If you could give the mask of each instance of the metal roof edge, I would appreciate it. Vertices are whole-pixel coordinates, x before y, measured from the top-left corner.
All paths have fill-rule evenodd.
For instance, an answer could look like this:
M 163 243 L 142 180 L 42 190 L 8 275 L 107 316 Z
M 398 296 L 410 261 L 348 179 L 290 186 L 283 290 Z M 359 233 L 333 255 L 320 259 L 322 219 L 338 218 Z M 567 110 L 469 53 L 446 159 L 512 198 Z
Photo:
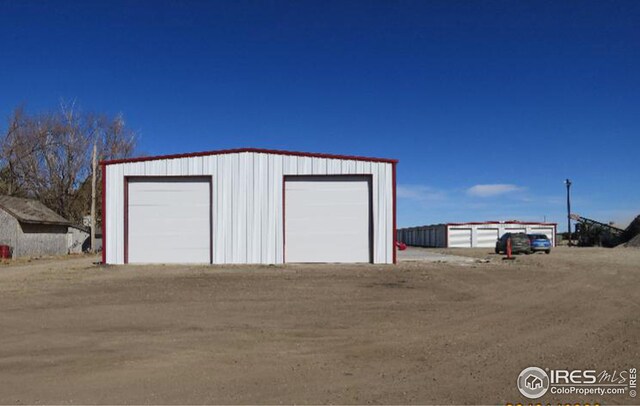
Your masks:
M 519 224 L 526 225 L 540 225 L 553 226 L 557 227 L 557 223 L 553 222 L 541 222 L 509 221 L 487 221 L 483 222 L 469 222 L 455 223 L 451 222 L 447 223 L 441 223 L 425 225 L 417 226 L 403 227 L 398 229 L 409 229 L 425 227 L 453 226 L 479 225 L 501 225 L 499 224 L 515 225 Z
M 228 149 L 176 154 L 160 155 L 120 159 L 106 160 L 101 161 L 99 165 L 107 165 L 169 159 L 173 159 L 195 157 L 217 155 L 236 153 L 261 153 L 279 155 L 284 155 L 310 157 L 331 159 L 352 160 L 397 164 L 400 160 L 394 159 L 380 158 L 349 155 L 330 154 L 322 153 L 313 153 L 294 151 L 253 148 L 240 148 L 236 149 Z
M 557 226 L 557 223 L 548 222 L 522 221 L 513 220 L 511 221 L 495 221 L 473 222 L 449 223 L 445 223 L 445 225 L 450 226 L 476 225 L 501 225 L 499 224 L 515 225 L 519 224 L 526 225 L 542 225 Z

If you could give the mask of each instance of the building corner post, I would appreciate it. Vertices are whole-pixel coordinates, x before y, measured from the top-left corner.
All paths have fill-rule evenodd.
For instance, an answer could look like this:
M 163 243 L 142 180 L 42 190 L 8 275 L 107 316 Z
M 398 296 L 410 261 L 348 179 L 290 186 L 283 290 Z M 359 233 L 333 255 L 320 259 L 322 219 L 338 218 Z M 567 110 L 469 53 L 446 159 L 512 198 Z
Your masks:
M 107 235 L 106 216 L 106 200 L 107 196 L 106 183 L 107 172 L 106 171 L 106 165 L 103 163 L 101 163 L 102 181 L 102 189 L 101 216 L 101 220 L 102 242 L 102 264 L 105 265 L 106 263 Z
M 396 171 L 397 173 L 397 162 L 392 163 L 392 181 L 393 185 L 392 189 L 393 189 L 392 193 L 393 205 L 393 236 L 392 240 L 393 248 L 393 264 L 397 264 L 397 192 L 396 188 L 397 188 L 396 182 L 397 176 Z

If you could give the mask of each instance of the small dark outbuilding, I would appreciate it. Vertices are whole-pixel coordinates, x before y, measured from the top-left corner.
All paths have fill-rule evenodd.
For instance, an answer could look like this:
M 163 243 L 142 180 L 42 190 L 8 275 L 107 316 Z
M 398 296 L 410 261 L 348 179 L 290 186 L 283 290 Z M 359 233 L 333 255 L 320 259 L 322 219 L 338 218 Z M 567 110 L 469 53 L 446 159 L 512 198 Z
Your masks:
M 68 228 L 71 224 L 68 220 L 53 211 L 38 201 L 30 199 L 0 195 L 0 245 L 9 245 L 13 252 L 13 257 L 34 257 L 46 255 L 63 255 L 68 253 Z

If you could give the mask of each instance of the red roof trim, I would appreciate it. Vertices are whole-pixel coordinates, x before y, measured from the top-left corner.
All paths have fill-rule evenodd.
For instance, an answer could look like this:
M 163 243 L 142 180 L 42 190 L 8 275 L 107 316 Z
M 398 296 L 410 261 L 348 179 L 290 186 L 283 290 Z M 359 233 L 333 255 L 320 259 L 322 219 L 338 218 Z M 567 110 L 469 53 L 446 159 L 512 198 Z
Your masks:
M 240 148 L 236 149 L 232 149 L 208 151 L 167 155 L 152 156 L 109 160 L 101 161 L 101 165 L 107 165 L 125 163 L 139 162 L 157 160 L 195 157 L 216 155 L 236 153 L 261 153 L 281 155 L 286 155 L 321 158 L 362 161 L 392 163 L 397 163 L 399 160 L 391 159 L 357 156 L 341 155 L 318 153 L 311 153 L 292 151 L 251 148 Z
M 443 223 L 427 225 L 407 227 L 399 228 L 403 230 L 406 229 L 412 229 L 426 227 L 449 226 L 458 226 L 481 225 L 498 225 L 502 224 L 511 225 L 533 225 L 552 226 L 557 227 L 557 223 L 545 222 L 536 222 L 518 221 L 512 220 L 514 221 L 494 221 L 474 222 L 452 223 Z
M 558 223 L 540 222 L 536 222 L 518 221 L 514 220 L 512 221 L 494 221 L 476 222 L 454 223 L 447 223 L 444 225 L 451 226 L 477 225 L 505 224 L 511 224 L 534 225 L 543 225 L 556 226 Z

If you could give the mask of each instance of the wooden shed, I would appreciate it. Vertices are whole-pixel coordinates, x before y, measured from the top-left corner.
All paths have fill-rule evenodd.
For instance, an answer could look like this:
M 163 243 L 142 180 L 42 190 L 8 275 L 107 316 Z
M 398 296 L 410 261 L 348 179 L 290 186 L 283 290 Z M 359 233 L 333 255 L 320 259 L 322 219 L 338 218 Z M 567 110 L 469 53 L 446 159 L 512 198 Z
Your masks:
M 68 253 L 68 228 L 71 223 L 66 219 L 36 200 L 3 195 L 0 195 L 0 245 L 7 245 L 11 247 L 14 257 L 34 257 L 48 255 L 63 255 Z

